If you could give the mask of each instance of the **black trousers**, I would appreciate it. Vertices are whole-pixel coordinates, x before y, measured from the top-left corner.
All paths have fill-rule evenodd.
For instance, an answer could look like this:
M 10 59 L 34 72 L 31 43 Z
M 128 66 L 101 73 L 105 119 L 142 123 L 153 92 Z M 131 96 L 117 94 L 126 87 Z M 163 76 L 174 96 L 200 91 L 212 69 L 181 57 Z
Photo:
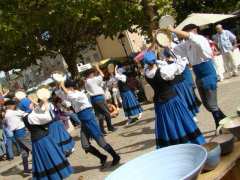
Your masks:
M 100 101 L 102 102 L 97 102 L 93 104 L 93 107 L 96 114 L 97 119 L 99 120 L 99 124 L 102 131 L 103 133 L 104 131 L 104 120 L 106 121 L 108 130 L 112 130 L 113 128 L 111 120 L 111 116 L 107 105 L 106 101 Z
M 90 147 L 91 145 L 90 139 L 91 135 L 90 137 L 88 130 L 87 129 L 84 125 L 81 125 L 80 139 L 82 147 L 86 152 Z M 98 145 L 104 149 L 106 149 L 104 148 L 108 145 L 107 144 L 103 136 L 102 136 L 97 139 L 94 138 L 95 142 L 96 141 Z
M 198 91 L 201 98 L 203 104 L 206 109 L 210 112 L 218 111 L 219 109 L 217 101 L 217 89 L 215 90 L 210 90 L 210 89 L 208 90 L 204 89 L 200 81 L 197 80 L 196 82 Z

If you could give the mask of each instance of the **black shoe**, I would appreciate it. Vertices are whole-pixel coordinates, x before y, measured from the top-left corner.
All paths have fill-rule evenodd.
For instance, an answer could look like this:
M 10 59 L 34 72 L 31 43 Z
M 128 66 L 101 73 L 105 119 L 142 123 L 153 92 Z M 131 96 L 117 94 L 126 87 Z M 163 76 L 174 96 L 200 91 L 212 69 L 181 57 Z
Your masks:
M 111 153 L 111 155 L 113 159 L 112 164 L 110 165 L 114 166 L 118 164 L 120 160 L 120 157 L 115 151 L 110 144 L 107 144 L 104 148 L 110 155 Z
M 113 159 L 111 166 L 115 166 L 115 165 L 119 164 L 120 160 L 121 159 L 119 155 L 116 155 Z
M 100 160 L 101 166 L 104 167 L 106 163 L 107 159 L 107 156 L 103 155 Z

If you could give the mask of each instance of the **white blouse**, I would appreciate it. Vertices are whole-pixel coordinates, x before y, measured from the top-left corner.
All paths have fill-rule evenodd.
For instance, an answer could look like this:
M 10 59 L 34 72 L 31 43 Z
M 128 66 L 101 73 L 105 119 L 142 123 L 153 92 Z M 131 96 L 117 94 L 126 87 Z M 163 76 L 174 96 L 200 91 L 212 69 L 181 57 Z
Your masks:
M 155 75 L 158 68 L 159 68 L 161 76 L 164 80 L 172 80 L 174 79 L 176 75 L 180 75 L 184 70 L 188 62 L 186 58 L 182 58 L 179 56 L 175 56 L 178 57 L 174 59 L 174 63 L 170 64 L 169 64 L 165 61 L 157 61 L 157 67 L 154 68 L 150 70 L 148 67 L 145 67 L 145 75 L 149 78 L 153 78 Z
M 42 109 L 42 110 L 40 113 L 39 110 L 34 109 L 28 116 L 28 120 L 29 124 L 36 125 L 43 125 L 48 123 L 53 120 L 53 119 L 50 113 L 51 108 L 54 108 L 52 104 L 50 104 L 48 109 Z
M 126 75 L 118 73 L 117 71 L 115 74 L 116 79 L 125 83 L 127 80 L 127 79 Z
M 76 90 L 68 92 L 67 97 L 69 102 L 71 102 L 73 108 L 76 113 L 77 113 L 85 109 L 90 108 L 92 107 L 91 103 L 90 103 L 88 98 L 86 94 L 83 90 L 81 91 Z

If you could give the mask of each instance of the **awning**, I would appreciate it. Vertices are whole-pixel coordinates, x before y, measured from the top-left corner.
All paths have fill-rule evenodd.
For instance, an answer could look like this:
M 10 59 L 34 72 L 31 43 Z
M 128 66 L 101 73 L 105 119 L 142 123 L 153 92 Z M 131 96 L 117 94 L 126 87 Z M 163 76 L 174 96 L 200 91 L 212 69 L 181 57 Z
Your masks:
M 198 26 L 204 26 L 209 24 L 213 24 L 223 20 L 226 19 L 231 18 L 237 16 L 235 15 L 218 14 L 213 14 L 197 13 L 192 13 L 182 22 L 178 25 L 176 29 L 181 30 L 182 30 L 183 27 L 189 24 L 194 24 Z

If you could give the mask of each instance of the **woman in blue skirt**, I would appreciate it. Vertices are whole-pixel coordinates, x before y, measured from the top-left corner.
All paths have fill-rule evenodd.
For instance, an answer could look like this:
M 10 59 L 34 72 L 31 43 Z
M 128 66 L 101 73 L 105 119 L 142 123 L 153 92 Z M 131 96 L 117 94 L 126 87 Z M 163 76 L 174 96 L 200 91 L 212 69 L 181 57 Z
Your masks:
M 126 82 L 127 82 L 127 77 L 124 73 L 125 70 L 123 68 L 119 68 L 119 70 L 117 65 L 115 68 L 115 76 L 118 81 L 118 86 L 122 100 L 122 104 L 124 111 L 125 115 L 128 119 L 128 124 L 130 124 L 141 118 L 141 115 L 143 111 L 140 104 L 135 96 L 128 86 Z
M 34 108 L 34 109 L 29 115 L 24 118 L 24 121 L 31 134 L 32 148 L 32 170 L 33 180 L 61 180 L 70 176 L 73 172 L 73 170 L 61 149 L 59 147 L 53 139 L 48 134 L 48 123 L 52 121 L 52 118 L 50 114 L 49 104 L 47 100 L 45 100 L 39 103 L 40 105 Z
M 196 115 L 199 111 L 199 108 L 195 97 L 193 92 L 188 83 L 190 83 L 189 80 L 189 73 L 186 80 L 184 77 L 184 75 L 183 73 L 186 68 L 186 66 L 181 73 L 181 71 L 176 72 L 176 74 L 175 78 L 171 81 L 175 91 L 176 91 L 177 94 L 185 104 L 187 107 L 192 113 L 194 117 L 194 118 L 196 122 Z M 165 48 L 163 53 L 166 61 L 168 62 L 168 64 L 174 63 L 174 60 L 175 62 L 177 58 L 180 58 L 180 56 L 176 56 L 169 48 Z
M 49 136 L 56 142 L 63 152 L 67 157 L 73 152 L 75 144 L 75 142 L 65 128 L 63 122 L 60 120 L 59 111 L 53 104 L 50 104 L 50 108 L 49 106 L 51 116 L 53 120 L 49 123 L 48 132 L 49 130 Z
M 145 53 L 144 58 L 144 63 L 146 64 L 145 73 L 146 80 L 147 80 L 154 90 L 154 101 L 156 118 L 155 127 L 156 142 L 157 148 L 159 148 L 182 143 L 190 143 L 203 144 L 205 143 L 205 139 L 196 125 L 193 119 L 193 114 L 189 111 L 172 86 L 172 82 L 179 71 L 183 71 L 187 63 L 188 62 L 181 59 L 176 59 L 174 63 L 159 67 L 156 63 L 156 55 L 151 51 Z

